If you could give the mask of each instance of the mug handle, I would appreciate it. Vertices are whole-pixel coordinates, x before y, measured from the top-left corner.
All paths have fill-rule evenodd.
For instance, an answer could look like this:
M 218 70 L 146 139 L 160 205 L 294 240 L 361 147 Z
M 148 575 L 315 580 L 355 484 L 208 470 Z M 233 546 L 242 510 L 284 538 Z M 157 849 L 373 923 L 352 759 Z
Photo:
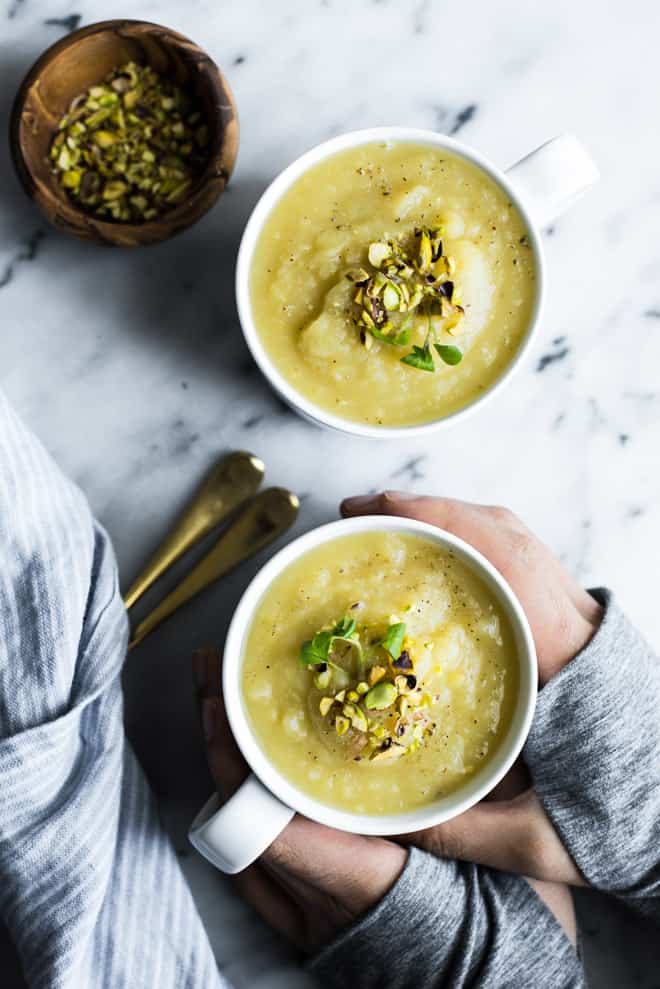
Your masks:
M 238 790 L 226 803 L 221 804 L 216 793 L 209 799 L 191 824 L 188 836 L 192 845 L 217 868 L 227 874 L 236 874 L 249 866 L 266 850 L 283 830 L 296 813 L 272 794 L 255 775 L 251 774 Z
M 573 135 L 563 134 L 550 140 L 529 154 L 505 171 L 506 176 L 520 193 L 535 225 L 541 228 L 547 227 L 575 202 L 587 189 L 599 180 L 599 172 L 593 160 L 583 145 Z

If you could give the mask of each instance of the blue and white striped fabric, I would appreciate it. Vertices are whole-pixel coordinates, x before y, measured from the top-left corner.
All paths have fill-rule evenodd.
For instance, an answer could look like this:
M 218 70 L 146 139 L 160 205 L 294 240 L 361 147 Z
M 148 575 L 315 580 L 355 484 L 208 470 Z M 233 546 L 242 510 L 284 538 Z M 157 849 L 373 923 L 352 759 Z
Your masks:
M 127 623 L 108 535 L 94 522 L 81 492 L 64 477 L 34 437 L 24 428 L 0 393 L 0 913 L 18 949 L 29 986 L 74 989 L 201 989 L 223 986 L 204 929 L 158 815 L 154 800 L 123 732 L 120 674 L 126 651 Z

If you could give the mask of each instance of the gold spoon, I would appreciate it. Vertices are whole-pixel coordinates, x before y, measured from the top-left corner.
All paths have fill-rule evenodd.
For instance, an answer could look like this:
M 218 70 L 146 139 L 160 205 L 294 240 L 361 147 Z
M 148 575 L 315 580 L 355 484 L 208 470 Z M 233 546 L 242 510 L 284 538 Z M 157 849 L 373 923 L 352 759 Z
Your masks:
M 234 522 L 225 530 L 211 550 L 204 556 L 181 582 L 134 630 L 128 647 L 130 651 L 171 614 L 217 579 L 272 542 L 292 525 L 298 513 L 299 501 L 296 495 L 282 488 L 274 487 L 261 492 L 242 510 Z
M 125 607 L 129 610 L 143 594 L 163 573 L 172 563 L 193 546 L 196 542 L 215 528 L 229 515 L 257 491 L 264 475 L 265 468 L 263 462 L 253 454 L 239 451 L 230 454 L 215 465 L 202 483 L 168 537 L 164 540 L 142 572 L 136 579 L 124 597 Z

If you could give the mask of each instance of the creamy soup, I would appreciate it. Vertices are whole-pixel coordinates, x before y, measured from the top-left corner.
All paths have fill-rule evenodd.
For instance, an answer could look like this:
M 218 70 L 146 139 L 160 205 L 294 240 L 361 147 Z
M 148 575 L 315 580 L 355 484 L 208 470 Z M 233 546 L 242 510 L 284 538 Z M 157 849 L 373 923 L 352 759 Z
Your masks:
M 289 781 L 319 801 L 355 813 L 376 815 L 409 811 L 447 795 L 469 780 L 497 749 L 510 724 L 518 690 L 518 663 L 510 625 L 483 582 L 450 552 L 421 537 L 375 531 L 338 538 L 311 551 L 278 576 L 260 602 L 247 637 L 242 672 L 243 699 L 255 736 L 270 760 Z
M 501 376 L 520 347 L 530 323 L 536 290 L 534 259 L 522 217 L 501 188 L 473 164 L 443 149 L 404 143 L 379 143 L 360 146 L 337 154 L 314 166 L 295 182 L 274 207 L 257 244 L 250 275 L 250 295 L 255 324 L 267 353 L 289 384 L 322 409 L 354 422 L 391 426 L 418 424 L 441 418 L 472 403 Z

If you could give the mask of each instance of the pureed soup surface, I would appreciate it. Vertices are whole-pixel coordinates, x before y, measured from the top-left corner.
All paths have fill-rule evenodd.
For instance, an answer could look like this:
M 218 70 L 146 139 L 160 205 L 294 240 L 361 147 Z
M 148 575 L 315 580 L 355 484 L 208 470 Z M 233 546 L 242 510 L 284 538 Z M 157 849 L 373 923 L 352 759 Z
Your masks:
M 289 384 L 322 409 L 354 422 L 391 426 L 419 424 L 446 416 L 468 405 L 501 376 L 519 349 L 530 322 L 535 296 L 535 266 L 525 224 L 503 190 L 473 164 L 441 148 L 396 142 L 367 144 L 341 152 L 317 164 L 297 180 L 277 203 L 266 223 L 256 248 L 250 275 L 251 305 L 256 327 L 269 356 Z M 401 362 L 404 357 L 419 358 L 414 346 L 433 358 L 434 372 Z M 420 232 L 435 236 L 433 254 L 420 260 Z M 403 266 L 400 257 L 381 258 L 388 245 L 411 262 Z M 387 246 L 370 255 L 379 265 L 369 263 L 371 244 Z M 390 286 L 384 314 L 384 279 Z M 427 294 L 415 306 L 420 286 Z M 373 280 L 359 284 L 360 272 Z M 441 357 L 434 344 L 447 349 Z
M 512 719 L 518 691 L 518 661 L 509 623 L 481 580 L 448 551 L 423 538 L 407 534 L 372 532 L 337 538 L 307 553 L 276 578 L 261 600 L 247 636 L 242 673 L 243 699 L 255 736 L 271 762 L 292 784 L 321 802 L 358 814 L 400 813 L 425 805 L 457 789 L 480 769 L 497 748 Z

